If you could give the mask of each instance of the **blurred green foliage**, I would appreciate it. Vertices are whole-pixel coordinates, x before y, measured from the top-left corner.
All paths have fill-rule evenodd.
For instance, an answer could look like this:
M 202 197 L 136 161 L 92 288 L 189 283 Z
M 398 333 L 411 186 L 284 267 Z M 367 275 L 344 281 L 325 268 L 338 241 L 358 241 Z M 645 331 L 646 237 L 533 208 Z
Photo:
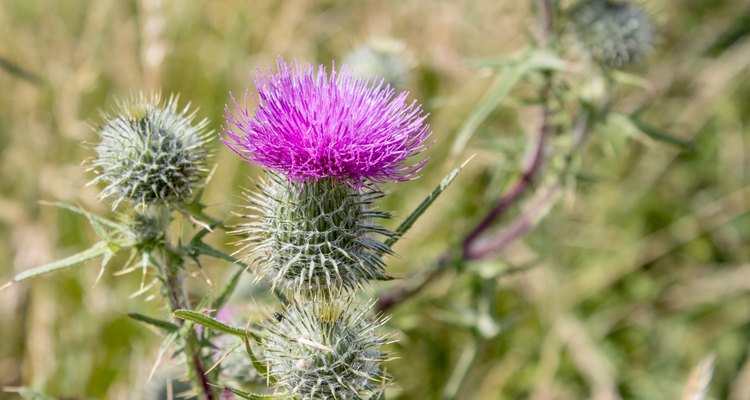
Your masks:
M 388 399 L 678 399 L 695 378 L 689 376 L 700 361 L 714 354 L 715 370 L 708 390 L 712 399 L 747 399 L 750 394 L 750 67 L 749 5 L 741 1 L 685 0 L 642 1 L 659 28 L 656 52 L 640 67 L 628 72 L 645 77 L 645 87 L 623 85 L 616 93 L 615 111 L 628 114 L 644 107 L 640 120 L 693 145 L 690 150 L 629 133 L 612 120 L 597 129 L 581 162 L 578 182 L 534 232 L 493 259 L 467 265 L 463 272 L 448 272 L 417 296 L 395 309 L 389 327 L 397 332 L 396 359 L 385 366 L 396 380 Z M 407 276 L 429 265 L 447 245 L 458 240 L 499 195 L 523 159 L 524 132 L 534 132 L 535 116 L 524 103 L 530 92 L 528 83 L 514 89 L 511 98 L 491 113 L 458 157 L 449 155 L 454 137 L 469 111 L 475 108 L 492 80 L 486 69 L 470 67 L 472 60 L 507 56 L 524 46 L 536 19 L 528 2 L 479 0 L 453 1 L 313 1 L 6 0 L 0 3 L 0 242 L 0 277 L 4 281 L 21 271 L 80 251 L 97 241 L 84 218 L 67 211 L 39 204 L 40 200 L 76 203 L 104 215 L 109 208 L 95 200 L 97 188 L 85 185 L 92 177 L 79 164 L 92 153 L 82 142 L 96 140 L 90 125 L 100 124 L 98 111 L 141 89 L 178 93 L 219 131 L 229 91 L 240 97 L 251 84 L 250 71 L 271 64 L 277 55 L 306 62 L 338 63 L 348 51 L 375 37 L 394 37 L 404 43 L 412 63 L 411 93 L 428 108 L 435 141 L 424 177 L 417 181 L 388 186 L 393 193 L 382 207 L 404 217 L 451 169 L 476 152 L 477 157 L 399 244 L 388 268 L 397 276 Z M 0 398 L 18 398 L 12 388 L 26 386 L 58 398 L 142 399 L 159 380 L 146 381 L 158 354 L 159 336 L 126 316 L 130 312 L 168 318 L 165 307 L 142 296 L 128 299 L 139 287 L 139 275 L 106 276 L 95 286 L 99 264 L 95 263 L 21 284 L 0 292 L 0 389 Z M 215 141 L 217 169 L 206 191 L 210 214 L 224 217 L 241 201 L 240 190 L 258 170 L 243 164 Z M 245 294 L 233 300 L 244 319 L 259 319 L 263 301 L 247 298 L 256 290 L 245 281 Z M 206 263 L 204 270 L 213 282 L 222 282 L 235 270 L 230 265 Z M 218 289 L 197 272 L 191 284 L 196 295 Z M 231 238 L 215 236 L 213 245 L 231 250 Z

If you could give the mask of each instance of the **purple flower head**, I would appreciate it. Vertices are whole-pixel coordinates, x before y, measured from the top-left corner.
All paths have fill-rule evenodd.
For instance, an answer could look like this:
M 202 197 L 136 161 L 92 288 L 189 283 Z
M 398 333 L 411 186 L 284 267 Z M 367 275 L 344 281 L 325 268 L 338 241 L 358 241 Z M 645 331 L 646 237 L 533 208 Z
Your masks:
M 396 95 L 393 89 L 381 81 L 374 84 L 367 80 L 354 77 L 347 68 L 327 74 L 325 67 L 321 65 L 316 74 L 312 65 L 288 65 L 280 57 L 277 62 L 278 71 L 274 74 L 269 66 L 267 75 L 257 71 L 253 78 L 258 91 L 257 108 L 251 118 L 247 106 L 247 97 L 241 107 L 233 97 L 234 112 L 227 106 L 225 135 L 221 140 L 248 162 L 275 170 L 293 180 L 304 181 L 334 178 L 356 187 L 372 183 L 376 184 L 388 181 L 402 181 L 414 178 L 427 160 L 407 163 L 407 159 L 422 152 L 427 146 L 425 142 L 430 134 L 429 125 L 425 123 L 426 115 L 416 102 L 406 103 L 407 91 Z

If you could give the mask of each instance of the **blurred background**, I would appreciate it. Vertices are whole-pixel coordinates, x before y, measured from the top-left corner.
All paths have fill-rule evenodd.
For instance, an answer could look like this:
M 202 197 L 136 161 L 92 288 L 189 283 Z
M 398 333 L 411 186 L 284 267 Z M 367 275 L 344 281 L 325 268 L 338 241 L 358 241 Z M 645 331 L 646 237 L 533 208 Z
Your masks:
M 708 385 L 708 399 L 750 399 L 750 6 L 749 2 L 733 0 L 645 0 L 638 3 L 652 16 L 657 32 L 654 54 L 628 73 L 643 79 L 618 91 L 613 109 L 626 114 L 645 107 L 644 120 L 691 146 L 677 146 L 632 134 L 615 124 L 602 124 L 586 148 L 577 182 L 535 230 L 494 258 L 442 275 L 423 291 L 394 309 L 388 328 L 398 333 L 391 350 L 399 357 L 385 366 L 395 379 L 388 399 L 680 399 L 695 386 Z M 395 226 L 454 166 L 477 154 L 451 187 L 399 243 L 388 267 L 394 275 L 405 278 L 430 265 L 448 244 L 459 241 L 502 192 L 524 158 L 526 138 L 538 127 L 537 114 L 522 101 L 533 82 L 520 85 L 511 98 L 491 113 L 459 155 L 449 153 L 464 118 L 480 103 L 494 75 L 472 61 L 507 56 L 528 45 L 538 31 L 531 2 L 512 0 L 285 1 L 115 0 L 2 0 L 0 8 L 0 130 L 0 282 L 9 281 L 14 274 L 85 249 L 97 240 L 84 218 L 39 201 L 65 201 L 107 216 L 110 207 L 96 200 L 98 188 L 85 185 L 93 176 L 81 162 L 92 155 L 85 143 L 95 142 L 100 110 L 110 110 L 117 100 L 144 89 L 180 94 L 182 103 L 191 102 L 218 132 L 230 91 L 239 95 L 252 86 L 250 71 L 273 63 L 278 55 L 305 63 L 342 64 L 349 53 L 370 42 L 396 50 L 403 63 L 400 84 L 429 111 L 435 145 L 428 151 L 431 160 L 420 180 L 386 186 L 392 194 L 381 208 L 396 212 Z M 113 276 L 109 273 L 96 285 L 97 261 L 10 287 L 0 292 L 0 389 L 0 398 L 19 398 L 12 389 L 27 385 L 54 398 L 147 399 L 159 379 L 146 380 L 158 354 L 159 336 L 126 316 L 129 311 L 164 317 L 169 314 L 157 300 L 129 296 L 139 289 L 139 275 Z M 207 212 L 224 217 L 242 201 L 241 190 L 257 172 L 214 141 L 216 171 L 206 190 Z M 235 270 L 231 265 L 207 261 L 203 269 L 216 285 Z M 235 301 L 243 319 L 250 318 L 257 301 L 240 296 Z M 198 276 L 192 283 L 197 294 L 217 290 Z M 231 251 L 230 239 L 217 233 L 210 242 Z M 394 284 L 388 281 L 369 289 L 373 294 Z

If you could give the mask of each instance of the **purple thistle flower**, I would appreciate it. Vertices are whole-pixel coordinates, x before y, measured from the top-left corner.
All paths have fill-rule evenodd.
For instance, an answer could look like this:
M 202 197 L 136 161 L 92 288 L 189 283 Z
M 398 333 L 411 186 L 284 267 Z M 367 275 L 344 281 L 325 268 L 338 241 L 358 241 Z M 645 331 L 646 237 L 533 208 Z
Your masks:
M 247 106 L 247 94 L 243 107 L 233 98 L 234 112 L 227 106 L 225 136 L 220 139 L 236 153 L 251 163 L 275 170 L 293 180 L 306 181 L 333 178 L 356 187 L 368 184 L 413 179 L 428 159 L 410 163 L 407 159 L 424 151 L 427 146 L 425 142 L 430 134 L 429 125 L 425 123 L 426 115 L 416 102 L 406 103 L 407 91 L 396 95 L 393 89 L 380 80 L 373 84 L 367 80 L 355 77 L 345 68 L 337 72 L 334 68 L 329 75 L 321 64 L 316 75 L 312 66 L 287 65 L 281 57 L 277 61 L 278 72 L 274 74 L 269 66 L 266 76 L 257 70 L 253 78 L 258 91 L 254 116 L 250 116 Z

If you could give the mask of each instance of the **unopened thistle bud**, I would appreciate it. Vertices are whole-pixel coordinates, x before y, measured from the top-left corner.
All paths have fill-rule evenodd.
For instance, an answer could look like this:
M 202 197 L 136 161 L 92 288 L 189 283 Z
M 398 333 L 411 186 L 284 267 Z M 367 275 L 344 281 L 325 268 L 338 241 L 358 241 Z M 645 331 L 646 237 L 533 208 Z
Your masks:
M 316 298 L 302 303 L 294 302 L 278 317 L 268 321 L 262 334 L 262 343 L 269 374 L 275 378 L 279 390 L 294 398 L 306 400 L 321 399 L 339 399 L 368 398 L 382 389 L 389 379 L 379 366 L 388 358 L 381 347 L 390 342 L 388 338 L 377 334 L 376 330 L 387 321 L 383 318 L 369 319 L 370 307 L 358 308 L 347 295 L 339 298 Z
M 402 89 L 406 87 L 410 79 L 410 68 L 406 60 L 403 43 L 394 40 L 382 39 L 376 39 L 351 51 L 344 59 L 344 64 L 351 68 L 356 76 L 367 78 L 377 77 L 382 79 L 393 88 Z
M 584 0 L 571 10 L 570 15 L 573 34 L 576 41 L 589 55 L 595 61 L 610 67 L 620 67 L 638 62 L 651 51 L 654 39 L 654 27 L 649 17 L 643 10 L 627 1 L 607 0 Z
M 172 96 L 164 103 L 156 96 L 140 95 L 129 101 L 121 103 L 113 115 L 105 115 L 106 121 L 98 131 L 101 140 L 94 148 L 96 156 L 90 167 L 99 175 L 90 183 L 104 182 L 105 186 L 100 195 L 101 198 L 113 198 L 113 209 L 124 200 L 128 200 L 136 207 L 186 202 L 203 179 L 207 170 L 206 161 L 208 153 L 205 145 L 209 139 L 206 119 L 194 123 L 195 113 L 186 108 L 177 110 L 177 98 Z
M 389 217 L 387 213 L 372 210 L 371 203 L 383 194 L 371 188 L 356 189 L 339 183 L 329 178 L 315 181 L 293 182 L 269 172 L 267 181 L 258 184 L 258 191 L 249 195 L 250 205 L 245 208 L 252 213 L 261 213 L 258 217 L 248 216 L 250 222 L 240 224 L 237 232 L 248 237 L 241 241 L 249 251 L 247 255 L 256 259 L 261 264 L 261 274 L 268 277 L 273 285 L 290 291 L 305 292 L 337 287 L 352 288 L 358 286 L 369 280 L 386 278 L 382 256 L 390 252 L 389 248 L 377 239 L 390 235 L 389 231 L 374 223 L 373 219 Z

